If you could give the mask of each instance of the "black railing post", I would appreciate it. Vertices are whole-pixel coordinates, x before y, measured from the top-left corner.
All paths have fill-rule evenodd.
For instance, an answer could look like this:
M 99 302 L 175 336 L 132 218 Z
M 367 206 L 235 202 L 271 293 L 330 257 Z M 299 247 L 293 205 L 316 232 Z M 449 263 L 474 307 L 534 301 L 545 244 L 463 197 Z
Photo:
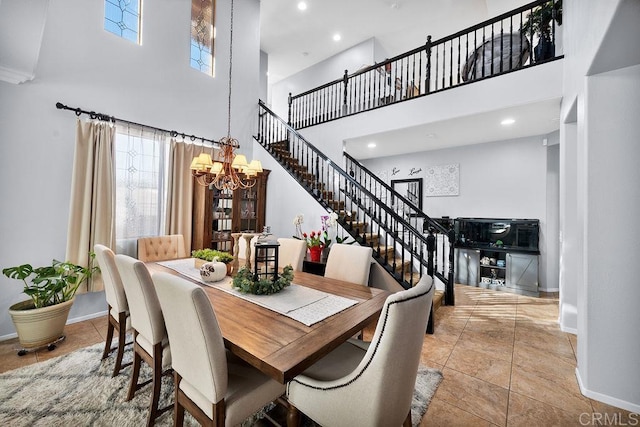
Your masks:
M 455 254 L 455 230 L 450 229 L 447 234 L 449 241 L 449 265 L 445 296 L 445 304 L 451 306 L 455 305 L 454 286 L 454 274 L 455 268 L 454 264 Z
M 431 48 L 432 44 L 431 42 L 432 38 L 431 35 L 428 35 L 426 45 L 425 44 L 426 60 L 425 93 L 430 93 L 431 66 Z
M 434 255 L 436 243 L 436 239 L 433 232 L 435 230 L 430 226 L 428 232 L 429 233 L 426 239 L 427 253 L 428 253 L 427 258 L 427 274 L 433 278 L 434 274 Z
M 348 74 L 348 70 L 345 69 L 343 79 L 344 92 L 343 97 L 343 102 L 342 115 L 346 115 L 348 112 L 347 104 L 348 96 L 348 80 L 349 82 Z
M 286 123 L 290 126 L 292 126 L 292 96 L 291 92 L 289 92 L 288 99 L 288 123 Z

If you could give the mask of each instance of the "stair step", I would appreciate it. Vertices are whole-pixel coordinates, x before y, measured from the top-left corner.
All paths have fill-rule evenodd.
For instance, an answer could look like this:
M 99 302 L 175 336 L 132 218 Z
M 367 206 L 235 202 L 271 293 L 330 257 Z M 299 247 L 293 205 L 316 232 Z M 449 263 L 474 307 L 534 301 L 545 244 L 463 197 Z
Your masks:
M 393 246 L 381 246 L 379 249 L 379 256 L 384 259 L 386 254 L 387 255 L 388 254 L 387 258 L 392 258 L 394 254 L 395 250 Z
M 345 202 L 344 201 L 344 200 L 337 201 L 335 200 L 328 200 L 327 203 L 333 210 L 337 210 L 344 209 Z
M 433 310 L 434 312 L 440 307 L 443 305 L 444 293 L 444 291 L 436 289 L 434 293 L 433 300 Z
M 417 272 L 406 272 L 404 276 L 404 280 L 409 283 L 412 283 L 414 287 L 417 284 L 421 277 L 419 273 Z
M 336 211 L 340 219 L 344 218 L 346 214 L 348 218 L 352 218 L 351 217 L 355 218 L 356 214 L 356 212 L 354 211 L 338 210 L 339 211 Z
M 407 271 L 410 267 L 410 262 L 411 261 L 407 260 L 403 262 L 400 258 L 396 258 L 395 261 L 395 267 L 394 272 L 400 272 L 404 270 Z M 389 260 L 389 265 L 393 267 L 394 263 L 394 260 Z
M 368 224 L 366 222 L 362 221 L 355 221 L 351 222 L 347 222 L 347 226 L 351 227 L 351 230 L 355 231 L 359 234 L 364 233 L 367 228 Z
M 329 191 L 323 190 L 321 193 L 321 197 L 326 200 L 329 199 L 327 200 L 333 199 L 333 191 Z
M 366 243 L 373 243 L 374 246 L 376 246 L 379 240 L 380 236 L 376 233 L 363 233 L 363 239 L 364 237 Z

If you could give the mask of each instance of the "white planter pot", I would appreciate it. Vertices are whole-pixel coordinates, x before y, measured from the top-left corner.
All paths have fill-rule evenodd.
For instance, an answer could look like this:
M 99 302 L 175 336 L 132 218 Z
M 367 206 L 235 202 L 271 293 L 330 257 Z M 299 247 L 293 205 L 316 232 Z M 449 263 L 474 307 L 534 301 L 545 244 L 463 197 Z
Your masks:
M 31 300 L 24 301 L 14 304 L 8 309 L 16 329 L 21 346 L 28 349 L 48 345 L 63 336 L 63 331 L 74 299 L 51 306 L 40 308 L 33 308 L 33 304 Z

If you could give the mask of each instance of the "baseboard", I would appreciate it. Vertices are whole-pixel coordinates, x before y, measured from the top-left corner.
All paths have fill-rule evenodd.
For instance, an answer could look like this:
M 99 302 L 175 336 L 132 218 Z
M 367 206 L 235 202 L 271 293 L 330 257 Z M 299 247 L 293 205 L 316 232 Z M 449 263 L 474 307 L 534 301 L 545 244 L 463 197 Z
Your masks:
M 80 322 L 104 316 L 108 314 L 108 310 L 103 310 L 105 311 L 102 311 L 83 316 L 75 317 L 71 319 L 68 319 L 67 323 L 65 324 L 71 324 Z
M 613 397 L 589 390 L 585 388 L 581 379 L 580 372 L 576 367 L 575 373 L 580 390 L 583 395 L 589 398 L 599 401 L 617 408 L 620 408 L 635 414 L 640 414 L 640 405 L 634 403 L 621 400 Z M 640 421 L 640 416 L 635 419 Z
M 5 341 L 10 339 L 17 338 L 17 333 L 11 333 L 13 334 L 9 334 L 1 336 L 0 337 L 0 341 Z
M 75 317 L 71 319 L 68 319 L 66 324 L 71 324 L 81 322 L 87 320 L 104 316 L 108 314 L 107 310 L 83 316 Z M 17 333 L 13 333 L 1 336 L 0 337 L 0 342 L 15 338 L 17 338 Z
M 551 293 L 558 292 L 561 290 L 558 288 L 539 288 L 539 291 L 542 292 Z
M 578 335 L 577 330 L 576 328 L 572 328 L 566 327 L 561 324 L 560 323 L 560 319 L 558 319 L 558 323 L 560 326 L 561 331 L 568 333 L 570 333 L 577 336 Z

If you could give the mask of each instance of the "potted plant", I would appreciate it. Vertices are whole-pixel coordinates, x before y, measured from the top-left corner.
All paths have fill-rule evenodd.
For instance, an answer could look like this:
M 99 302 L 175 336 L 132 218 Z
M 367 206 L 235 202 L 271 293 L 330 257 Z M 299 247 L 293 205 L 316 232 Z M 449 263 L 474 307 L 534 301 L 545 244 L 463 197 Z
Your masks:
M 28 264 L 5 268 L 1 271 L 9 278 L 24 281 L 24 292 L 30 299 L 14 304 L 8 309 L 16 329 L 20 343 L 23 348 L 18 355 L 26 355 L 26 349 L 32 349 L 48 345 L 50 350 L 55 349 L 54 343 L 63 337 L 63 332 L 76 292 L 81 284 L 87 280 L 95 273 L 99 271 L 99 267 L 92 264 L 96 254 L 90 253 L 89 267 L 83 267 L 72 263 L 53 260 L 50 266 L 34 267 Z
M 200 269 L 204 263 L 213 261 L 216 259 L 220 262 L 226 263 L 227 269 L 227 275 L 231 275 L 232 271 L 232 266 L 231 262 L 235 259 L 230 253 L 218 250 L 207 248 L 204 249 L 196 250 L 192 251 L 192 257 L 195 258 L 195 263 L 194 261 L 195 268 Z
M 534 59 L 537 62 L 555 57 L 555 48 L 554 41 L 551 36 L 551 23 L 554 19 L 559 26 L 562 25 L 562 0 L 550 0 L 534 8 L 522 25 L 521 30 L 525 36 L 537 35 L 539 39 L 534 51 Z

